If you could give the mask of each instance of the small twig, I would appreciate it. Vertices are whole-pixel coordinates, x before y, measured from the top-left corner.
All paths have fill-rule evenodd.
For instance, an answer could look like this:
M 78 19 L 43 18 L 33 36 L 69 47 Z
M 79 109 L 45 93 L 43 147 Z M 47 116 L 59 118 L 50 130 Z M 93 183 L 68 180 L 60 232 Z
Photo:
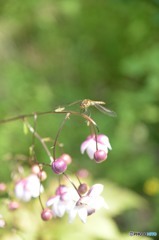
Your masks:
M 57 140 L 63 128 L 66 121 L 69 117 L 70 113 L 67 113 L 64 119 L 61 124 L 59 129 L 58 130 L 57 134 L 54 141 L 53 148 L 53 156 L 55 162 L 56 156 L 55 157 L 56 150 Z
M 81 197 L 80 193 L 79 193 L 77 188 L 70 178 L 68 176 L 66 173 L 63 173 L 63 174 L 69 181 L 70 182 L 77 192 L 79 196 L 80 197 Z
M 34 129 L 27 121 L 26 124 L 31 133 L 33 133 L 35 137 L 39 140 L 43 147 L 50 159 L 51 163 L 54 161 L 54 160 L 47 146 L 41 137 Z

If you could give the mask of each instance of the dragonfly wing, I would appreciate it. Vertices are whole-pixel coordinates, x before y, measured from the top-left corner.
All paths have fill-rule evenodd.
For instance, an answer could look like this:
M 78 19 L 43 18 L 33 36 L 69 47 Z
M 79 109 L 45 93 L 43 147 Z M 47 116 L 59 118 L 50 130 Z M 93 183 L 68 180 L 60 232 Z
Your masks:
M 95 107 L 100 111 L 105 114 L 108 114 L 109 116 L 116 117 L 117 115 L 115 112 L 106 108 L 105 107 L 98 104 L 94 104 Z

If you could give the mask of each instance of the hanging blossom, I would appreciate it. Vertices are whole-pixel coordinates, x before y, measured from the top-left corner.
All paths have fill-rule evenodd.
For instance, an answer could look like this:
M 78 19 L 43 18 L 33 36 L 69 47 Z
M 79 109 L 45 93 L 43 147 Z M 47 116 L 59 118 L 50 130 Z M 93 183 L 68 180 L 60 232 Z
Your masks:
M 35 198 L 39 196 L 43 191 L 44 189 L 40 182 L 39 178 L 35 174 L 31 174 L 31 175 L 18 181 L 15 186 L 15 194 L 17 198 L 21 200 L 26 202 L 30 201 L 32 197 Z
M 52 207 L 53 216 L 56 217 L 63 217 L 64 213 L 68 213 L 69 217 L 69 221 L 70 223 L 75 219 L 76 215 L 78 215 L 82 222 L 86 224 L 87 216 L 88 216 L 92 214 L 97 210 L 103 207 L 108 209 L 108 207 L 104 199 L 100 194 L 102 193 L 103 189 L 103 185 L 101 184 L 94 184 L 84 196 L 80 196 L 75 189 L 71 189 L 64 185 L 60 185 L 56 191 L 55 195 L 48 199 L 47 204 L 46 202 L 47 207 Z
M 110 144 L 109 139 L 106 135 L 102 134 L 100 134 L 96 136 L 95 135 L 91 135 L 87 137 L 87 138 L 81 145 L 81 152 L 83 155 L 85 151 L 86 151 L 90 159 L 94 159 L 94 156 L 97 151 L 99 152 L 100 151 L 105 152 L 105 157 L 104 161 L 107 157 L 108 150 L 111 150 L 112 148 Z
M 103 207 L 105 208 L 109 208 L 108 207 L 103 197 L 99 195 L 102 193 L 104 186 L 101 184 L 94 184 L 89 190 L 85 196 L 80 197 L 76 203 L 74 203 L 74 205 L 69 212 L 69 222 L 71 222 L 75 219 L 76 215 L 78 215 L 82 222 L 85 223 L 86 223 L 87 217 L 88 216 L 96 212 L 96 210 L 97 210 Z
M 74 189 L 68 188 L 68 187 L 64 185 L 60 185 L 57 189 L 55 195 L 49 198 L 46 204 L 48 208 L 49 207 L 52 207 L 53 215 L 59 217 L 63 217 L 63 216 L 66 212 L 68 213 L 72 207 L 74 203 L 74 199 L 76 199 L 78 198 L 78 194 Z

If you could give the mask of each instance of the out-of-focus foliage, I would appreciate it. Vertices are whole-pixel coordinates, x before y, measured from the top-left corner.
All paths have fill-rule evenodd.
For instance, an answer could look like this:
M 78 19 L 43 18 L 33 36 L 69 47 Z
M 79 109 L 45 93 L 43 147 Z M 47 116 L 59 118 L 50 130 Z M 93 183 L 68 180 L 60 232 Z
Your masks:
M 80 167 L 88 167 L 95 183 L 100 179 L 105 183 L 105 198 L 110 200 L 110 213 L 109 217 L 104 213 L 97 218 L 95 214 L 84 228 L 79 222 L 71 225 L 59 220 L 46 224 L 37 219 L 40 211 L 38 206 L 34 207 L 37 217 L 33 221 L 37 224 L 29 226 L 30 230 L 29 235 L 33 231 L 35 235 L 27 239 L 41 239 L 37 232 L 45 228 L 46 240 L 59 233 L 59 239 L 71 239 L 72 229 L 76 228 L 80 232 L 78 238 L 84 235 L 88 239 L 119 239 L 128 238 L 128 232 L 132 230 L 137 231 L 159 231 L 158 219 L 159 213 L 159 189 L 158 185 L 159 179 L 158 169 L 159 163 L 158 151 L 159 133 L 159 37 L 159 0 L 145 0 L 141 1 L 133 0 L 106 0 L 86 0 L 29 0 L 25 1 L 13 0 L 0 1 L 0 115 L 1 119 L 29 112 L 50 110 L 77 100 L 88 98 L 95 100 L 106 101 L 108 107 L 117 112 L 117 118 L 110 118 L 93 109 L 91 111 L 91 116 L 99 126 L 100 132 L 108 135 L 113 149 L 109 154 L 108 159 L 105 163 L 97 165 L 79 153 L 79 145 L 89 133 L 82 121 L 77 118 L 73 117 L 67 122 L 60 136 L 60 141 L 64 143 L 66 151 L 74 157 L 73 171 Z M 0 126 L 0 154 L 2 165 L 0 169 L 0 181 L 10 181 L 10 172 L 14 163 L 5 159 L 10 159 L 9 154 L 29 154 L 29 147 L 32 139 L 30 135 L 24 136 L 22 123 L 19 121 Z M 38 128 L 41 135 L 55 137 L 63 116 L 47 116 L 38 118 Z M 18 218 L 32 218 L 31 205 L 27 205 L 26 209 L 16 213 Z M 103 223 L 106 232 L 94 233 L 94 237 L 90 234 L 97 222 Z M 37 144 L 37 154 L 40 161 L 49 161 L 42 148 Z M 125 198 L 132 199 L 135 204 L 118 202 L 123 194 L 126 187 L 131 190 L 126 193 Z M 115 186 L 106 182 L 106 180 L 116 183 L 120 186 L 117 194 Z M 136 193 L 140 195 L 142 201 L 135 199 Z M 137 226 L 135 222 L 137 218 L 141 219 Z M 111 227 L 112 231 L 106 229 L 107 225 Z M 109 237 L 109 233 L 116 234 Z M 78 111 L 78 105 L 74 106 Z M 145 203 L 146 209 L 142 207 Z M 4 228 L 4 237 L 6 233 Z

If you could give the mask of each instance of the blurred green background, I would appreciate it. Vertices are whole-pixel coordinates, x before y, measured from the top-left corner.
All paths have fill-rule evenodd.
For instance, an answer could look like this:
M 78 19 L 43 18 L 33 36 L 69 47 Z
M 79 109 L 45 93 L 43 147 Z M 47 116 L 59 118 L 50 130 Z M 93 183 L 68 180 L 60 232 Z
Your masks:
M 19 210 L 14 214 L 6 212 L 3 203 L 0 210 L 10 221 L 10 228 L 0 230 L 2 234 L 1 239 L 13 239 L 64 240 L 71 239 L 110 240 L 129 239 L 129 231 L 144 232 L 150 231 L 159 233 L 159 176 L 158 172 L 159 160 L 159 150 L 158 146 L 159 134 L 159 0 L 153 0 L 86 0 L 29 0 L 25 1 L 15 0 L 0 0 L 0 119 L 6 118 L 26 113 L 51 110 L 78 100 L 87 98 L 105 101 L 108 108 L 113 109 L 117 114 L 116 119 L 106 116 L 94 109 L 91 110 L 91 116 L 97 123 L 101 133 L 108 135 L 113 149 L 109 154 L 107 161 L 102 164 L 96 164 L 88 159 L 87 155 L 81 156 L 79 149 L 81 143 L 89 133 L 88 129 L 80 118 L 72 117 L 67 123 L 60 136 L 60 141 L 64 143 L 66 152 L 72 155 L 74 160 L 68 172 L 73 172 L 80 168 L 87 168 L 91 173 L 92 183 L 101 182 L 105 185 L 105 198 L 111 208 L 107 211 L 96 214 L 88 219 L 88 224 L 84 225 L 78 221 L 71 225 L 67 224 L 67 219 L 61 220 L 54 220 L 48 223 L 42 223 L 39 216 L 41 211 L 38 202 L 34 199 L 33 203 L 24 205 L 25 210 Z M 0 181 L 10 182 L 10 174 L 14 165 L 14 160 L 10 161 L 3 160 L 10 154 L 28 154 L 28 149 L 31 143 L 31 136 L 24 136 L 22 124 L 18 121 L 0 126 L 0 157 L 3 164 L 0 169 Z M 38 117 L 38 131 L 42 136 L 54 138 L 56 134 L 63 117 L 58 115 Z M 40 161 L 49 161 L 39 143 L 35 148 Z M 52 183 L 52 173 L 48 171 L 47 187 Z M 17 225 L 20 232 L 13 230 L 12 222 L 17 218 Z M 33 219 L 34 223 L 26 226 L 26 219 Z M 2 194 L 1 199 L 2 203 L 5 198 Z M 38 232 L 43 228 L 43 234 Z M 79 110 L 78 105 L 73 108 Z

